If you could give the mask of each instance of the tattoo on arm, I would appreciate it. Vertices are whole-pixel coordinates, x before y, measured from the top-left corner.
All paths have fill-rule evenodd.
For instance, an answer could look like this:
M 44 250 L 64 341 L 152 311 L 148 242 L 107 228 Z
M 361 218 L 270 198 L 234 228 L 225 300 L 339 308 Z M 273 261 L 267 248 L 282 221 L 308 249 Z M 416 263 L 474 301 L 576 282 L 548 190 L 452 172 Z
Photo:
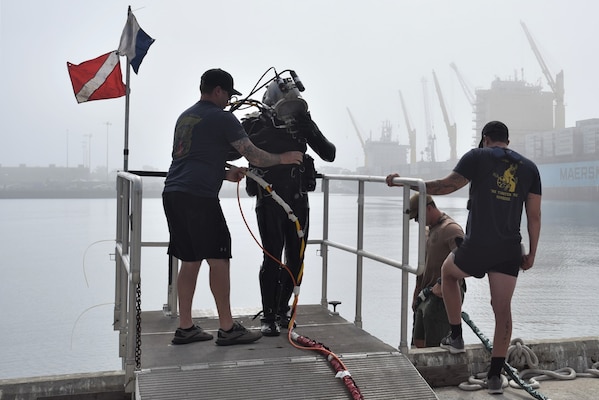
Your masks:
M 262 150 L 254 145 L 248 138 L 243 138 L 231 143 L 232 146 L 250 162 L 250 163 L 259 167 L 266 167 L 278 164 L 280 163 L 280 156 L 277 154 L 272 154 Z
M 461 175 L 455 172 L 451 172 L 447 177 L 441 179 L 426 181 L 427 194 L 436 195 L 442 195 L 452 193 L 460 189 L 466 185 L 469 181 Z

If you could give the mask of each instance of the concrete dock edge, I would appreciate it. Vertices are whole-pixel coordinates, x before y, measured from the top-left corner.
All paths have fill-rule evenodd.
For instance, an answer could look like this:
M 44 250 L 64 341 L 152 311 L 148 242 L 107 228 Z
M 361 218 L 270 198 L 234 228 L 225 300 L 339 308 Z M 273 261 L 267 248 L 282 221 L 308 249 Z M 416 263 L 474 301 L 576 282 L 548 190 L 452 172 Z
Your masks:
M 416 349 L 411 349 L 407 355 L 412 363 L 429 384 L 433 387 L 454 386 L 466 381 L 471 376 L 487 371 L 490 361 L 490 354 L 482 344 L 465 345 L 466 353 L 454 355 L 439 347 Z M 530 341 L 522 343 L 527 347 L 538 357 L 538 369 L 554 371 L 561 368 L 570 367 L 578 373 L 583 372 L 599 360 L 599 337 L 582 337 L 578 338 Z

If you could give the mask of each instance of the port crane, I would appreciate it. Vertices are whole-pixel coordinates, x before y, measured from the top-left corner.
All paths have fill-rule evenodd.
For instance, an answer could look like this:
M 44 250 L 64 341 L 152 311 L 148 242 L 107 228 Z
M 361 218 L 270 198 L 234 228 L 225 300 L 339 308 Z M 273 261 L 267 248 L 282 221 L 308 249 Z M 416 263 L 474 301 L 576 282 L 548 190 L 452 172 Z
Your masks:
M 554 126 L 556 129 L 565 128 L 565 116 L 564 93 L 564 77 L 563 70 L 556 74 L 555 80 L 552 76 L 532 36 L 524 22 L 520 21 L 522 27 L 524 31 L 532 49 L 554 95 L 555 104 L 554 105 Z
M 364 165 L 368 167 L 367 153 L 365 143 L 360 133 L 360 131 L 357 125 L 349 108 L 347 106 L 346 108 L 353 126 L 356 132 L 360 142 L 362 149 L 364 153 Z
M 440 86 L 435 72 L 433 69 L 432 73 L 436 90 L 442 111 L 443 115 L 444 122 L 446 126 L 448 134 L 450 147 L 450 160 L 457 160 L 457 132 L 456 123 L 451 123 L 446 107 Z
M 451 67 L 455 72 L 461 87 L 466 97 L 470 104 L 474 107 L 476 103 L 476 98 L 469 86 L 458 69 L 455 63 L 451 62 L 450 65 Z
M 436 136 L 434 134 L 431 115 L 430 114 L 430 107 L 428 93 L 428 82 L 425 77 L 422 78 L 423 94 L 425 117 L 425 122 L 427 138 L 427 145 L 425 149 L 426 157 L 426 161 L 436 162 L 435 145 Z
M 401 91 L 399 91 L 399 94 L 406 125 L 408 131 L 408 135 L 410 150 L 410 163 L 416 163 L 417 159 L 416 158 L 416 132 L 411 123 L 410 119 L 404 99 Z
M 454 70 L 459 82 L 466 97 L 473 109 L 473 112 L 476 113 L 477 102 L 476 97 L 472 90 L 470 85 L 466 81 L 461 73 L 458 69 L 455 63 L 451 62 L 450 65 L 453 70 Z M 473 140 L 473 145 L 476 146 L 479 140 L 478 134 L 475 130 L 472 136 Z

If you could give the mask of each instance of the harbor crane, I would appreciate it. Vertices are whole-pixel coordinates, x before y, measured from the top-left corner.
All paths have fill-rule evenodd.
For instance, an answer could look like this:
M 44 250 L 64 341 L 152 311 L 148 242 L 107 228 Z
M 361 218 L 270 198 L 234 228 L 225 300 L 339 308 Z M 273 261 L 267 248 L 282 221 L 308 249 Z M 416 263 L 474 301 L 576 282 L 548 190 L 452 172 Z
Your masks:
M 456 123 L 451 123 L 446 107 L 440 86 L 435 72 L 433 69 L 432 73 L 436 90 L 442 111 L 443 115 L 444 122 L 446 126 L 448 134 L 450 149 L 450 160 L 457 160 L 457 132 Z
M 459 71 L 455 63 L 452 62 L 450 65 L 451 67 L 455 72 L 461 87 L 469 102 L 472 106 L 475 106 L 476 102 L 476 98 L 472 91 L 470 87 L 466 82 L 462 75 Z
M 450 65 L 455 72 L 461 87 L 468 101 L 472 107 L 475 114 L 476 112 L 476 96 L 473 92 L 470 85 L 466 81 L 454 62 L 451 62 Z M 475 130 L 472 136 L 474 145 L 479 142 L 478 134 Z
M 565 116 L 564 93 L 564 77 L 563 70 L 556 74 L 555 80 L 552 76 L 532 36 L 524 22 L 520 21 L 522 27 L 524 31 L 532 49 L 554 95 L 554 128 L 558 129 L 565 128 Z
M 436 162 L 435 145 L 436 138 L 433 127 L 432 120 L 430 113 L 431 113 L 428 94 L 428 82 L 424 76 L 422 79 L 423 90 L 423 94 L 425 117 L 425 122 L 427 138 L 427 145 L 425 149 L 425 152 L 427 156 L 427 161 Z
M 353 126 L 356 132 L 360 142 L 362 149 L 364 153 L 364 164 L 365 166 L 369 165 L 367 161 L 367 155 L 365 143 L 360 133 L 360 131 L 357 125 L 349 108 L 347 106 L 346 108 Z
M 408 131 L 408 135 L 410 150 L 410 163 L 414 164 L 417 161 L 416 156 L 416 132 L 411 123 L 410 119 L 404 99 L 401 91 L 399 91 L 399 94 L 406 125 Z

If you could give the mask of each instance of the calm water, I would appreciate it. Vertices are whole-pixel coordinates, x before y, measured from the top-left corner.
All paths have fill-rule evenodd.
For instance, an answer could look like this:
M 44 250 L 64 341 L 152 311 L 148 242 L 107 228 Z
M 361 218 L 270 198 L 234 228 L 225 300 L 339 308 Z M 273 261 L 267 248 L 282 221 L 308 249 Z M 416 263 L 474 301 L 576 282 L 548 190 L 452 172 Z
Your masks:
M 118 356 L 118 334 L 112 330 L 114 291 L 114 273 L 115 201 L 104 199 L 88 200 L 0 200 L 0 247 L 2 258 L 0 270 L 0 297 L 3 313 L 0 328 L 0 379 L 7 378 L 121 369 L 121 362 Z M 595 204 L 545 201 L 543 205 L 543 223 L 540 247 L 535 267 L 520 276 L 513 301 L 514 323 L 513 336 L 524 340 L 595 336 L 599 333 L 597 284 L 599 276 L 599 215 Z M 367 260 L 364 264 L 363 324 L 365 329 L 395 347 L 399 344 L 401 272 Z M 244 224 L 236 198 L 221 199 L 233 237 L 232 286 L 232 304 L 234 308 L 258 307 L 260 303 L 257 275 L 262 254 Z M 397 260 L 401 257 L 398 241 L 402 208 L 398 198 L 370 197 L 366 200 L 366 226 L 365 249 Z M 142 251 L 142 310 L 159 310 L 166 301 L 167 259 L 163 248 L 153 248 Z M 345 318 L 353 321 L 356 259 L 333 248 L 330 252 L 329 300 L 343 301 L 338 309 Z M 330 239 L 352 246 L 356 244 L 356 198 L 349 195 L 335 195 L 332 202 Z M 486 280 L 470 278 L 464 308 L 487 336 L 492 335 L 493 323 Z M 316 246 L 307 246 L 300 305 L 320 303 L 320 281 L 321 261 Z M 160 199 L 145 199 L 144 204 L 143 241 L 166 241 L 168 237 Z M 465 199 L 438 196 L 438 206 L 464 225 L 466 220 Z M 207 282 L 207 269 L 205 265 L 200 273 L 194 309 L 214 309 Z M 312 214 L 310 238 L 321 238 L 322 194 L 314 193 L 311 198 Z M 253 232 L 258 236 L 252 199 L 242 199 L 242 209 Z M 465 328 L 467 343 L 477 343 L 478 339 Z M 410 294 L 413 289 L 413 277 L 410 283 Z M 334 343 L 324 343 L 333 349 Z

